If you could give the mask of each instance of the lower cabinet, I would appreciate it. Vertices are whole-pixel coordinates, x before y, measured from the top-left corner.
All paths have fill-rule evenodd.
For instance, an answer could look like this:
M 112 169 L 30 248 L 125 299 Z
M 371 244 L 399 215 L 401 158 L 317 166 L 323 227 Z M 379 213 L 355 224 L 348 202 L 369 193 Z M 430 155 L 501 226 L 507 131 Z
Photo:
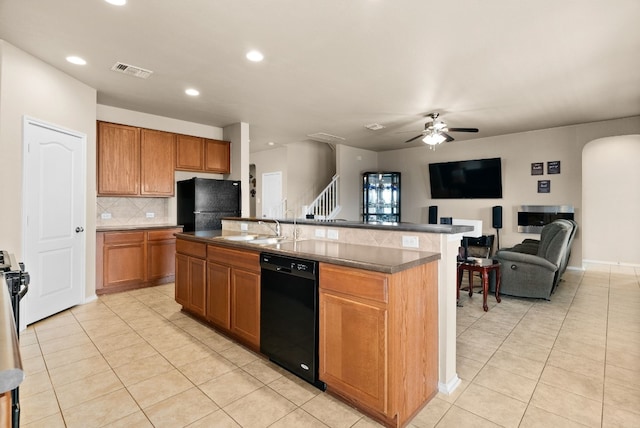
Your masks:
M 209 245 L 207 249 L 207 287 L 208 291 L 206 320 L 227 331 L 236 338 L 253 349 L 259 349 L 260 343 L 260 276 L 259 253 L 254 251 L 240 250 Z
M 182 305 L 184 309 L 196 315 L 204 317 L 206 312 L 206 244 L 193 242 L 179 239 L 176 245 L 176 252 L 175 256 L 176 260 L 175 297 L 176 301 Z
M 259 251 L 241 250 L 219 246 L 178 238 L 176 248 L 176 280 L 175 299 L 187 311 L 208 322 L 223 332 L 249 347 L 259 351 L 260 343 L 260 274 Z
M 180 227 L 170 229 L 161 229 L 109 232 L 97 232 L 96 293 L 102 294 L 155 285 L 173 281 L 175 269 L 174 260 L 176 240 L 174 234 L 181 231 Z
M 327 384 L 327 389 L 387 426 L 400 427 L 415 415 L 437 392 L 438 347 L 437 312 L 437 263 L 433 262 L 393 274 L 387 274 L 322 263 L 320 264 L 319 305 L 319 378 Z

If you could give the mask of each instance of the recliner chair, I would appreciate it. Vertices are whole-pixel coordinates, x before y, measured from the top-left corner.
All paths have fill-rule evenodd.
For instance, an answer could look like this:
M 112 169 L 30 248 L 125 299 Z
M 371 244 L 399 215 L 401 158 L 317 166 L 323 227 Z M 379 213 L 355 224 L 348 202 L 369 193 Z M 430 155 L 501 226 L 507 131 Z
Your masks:
M 539 243 L 529 242 L 519 244 L 512 248 L 499 250 L 494 258 L 501 263 L 501 278 L 500 293 L 512 296 L 550 299 L 551 294 L 560 279 L 561 274 L 566 267 L 568 260 L 569 242 L 575 234 L 574 230 L 576 229 L 572 223 L 566 220 L 557 220 L 544 226 Z M 530 253 L 535 250 L 535 254 Z

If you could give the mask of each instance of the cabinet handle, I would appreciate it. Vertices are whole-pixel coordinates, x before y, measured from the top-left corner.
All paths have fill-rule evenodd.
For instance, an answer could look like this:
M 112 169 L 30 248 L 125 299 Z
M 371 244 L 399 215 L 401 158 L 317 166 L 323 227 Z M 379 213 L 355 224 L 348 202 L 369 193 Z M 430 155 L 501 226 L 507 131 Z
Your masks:
M 78 233 L 83 232 L 84 230 L 84 228 L 79 226 L 80 227 L 76 227 L 75 232 Z

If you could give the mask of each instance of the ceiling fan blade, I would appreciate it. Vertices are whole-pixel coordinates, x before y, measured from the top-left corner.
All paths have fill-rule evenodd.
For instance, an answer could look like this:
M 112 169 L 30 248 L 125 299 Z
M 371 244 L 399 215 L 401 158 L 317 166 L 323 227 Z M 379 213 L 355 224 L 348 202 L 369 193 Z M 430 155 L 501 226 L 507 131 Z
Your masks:
M 423 136 L 423 134 L 420 134 L 404 142 L 407 143 L 411 142 Z
M 453 132 L 471 132 L 476 133 L 480 131 L 476 128 L 448 128 L 448 131 Z
M 448 134 L 444 132 L 442 132 L 438 133 L 446 138 L 445 142 L 449 142 L 454 141 L 454 138 Z

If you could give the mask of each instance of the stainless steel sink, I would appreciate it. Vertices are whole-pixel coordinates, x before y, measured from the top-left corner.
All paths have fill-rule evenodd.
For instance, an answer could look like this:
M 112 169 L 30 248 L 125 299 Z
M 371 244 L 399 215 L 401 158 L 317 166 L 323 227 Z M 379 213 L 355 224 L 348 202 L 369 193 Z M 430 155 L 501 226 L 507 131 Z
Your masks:
M 248 235 L 237 235 L 221 236 L 220 238 L 225 240 L 234 241 L 247 241 L 254 240 L 259 236 L 257 235 L 250 235 L 246 234 Z
M 269 235 L 259 235 L 244 234 L 240 235 L 221 236 L 220 239 L 231 241 L 235 241 L 244 242 L 250 244 L 261 245 L 276 244 L 283 241 L 287 240 L 288 238 L 283 236 Z

